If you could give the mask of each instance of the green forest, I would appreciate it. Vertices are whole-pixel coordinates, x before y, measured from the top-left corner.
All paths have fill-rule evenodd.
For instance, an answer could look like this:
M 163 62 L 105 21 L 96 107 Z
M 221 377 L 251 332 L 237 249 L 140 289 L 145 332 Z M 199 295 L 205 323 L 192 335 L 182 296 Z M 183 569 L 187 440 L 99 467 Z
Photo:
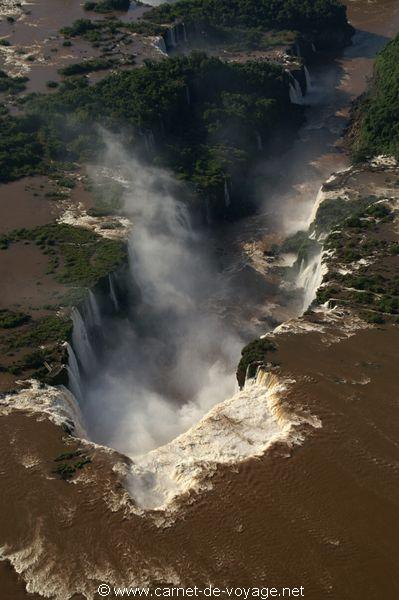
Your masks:
M 216 202 L 224 196 L 225 181 L 244 172 L 258 155 L 260 137 L 266 152 L 276 144 L 276 139 L 286 142 L 287 132 L 294 135 L 303 118 L 303 109 L 290 103 L 288 91 L 288 78 L 281 67 L 263 62 L 248 62 L 244 64 L 226 63 L 201 53 L 195 53 L 188 57 L 180 57 L 158 62 L 148 62 L 142 68 L 111 74 L 95 85 L 89 85 L 86 77 L 73 77 L 67 80 L 52 94 L 29 95 L 24 103 L 25 117 L 3 116 L 0 137 L 0 178 L 5 181 L 48 169 L 52 163 L 95 160 L 103 145 L 101 131 L 97 124 L 110 131 L 122 134 L 127 147 L 141 148 L 141 154 L 155 164 L 170 167 L 180 179 L 189 182 L 197 192 Z M 10 147 L 14 157 L 10 162 Z
M 159 23 L 167 23 L 179 19 L 184 20 L 185 24 L 204 22 L 211 26 L 218 27 L 258 28 L 267 29 L 291 29 L 303 32 L 317 31 L 318 29 L 347 27 L 346 8 L 338 0 L 304 0 L 300 2 L 296 0 L 181 0 L 173 4 L 165 4 L 158 7 L 146 14 L 146 18 Z
M 357 105 L 354 112 L 354 121 L 352 129 L 352 149 L 355 159 L 363 160 L 377 154 L 388 154 L 399 158 L 399 35 L 389 43 L 378 56 L 376 60 L 374 78 L 370 90 L 360 101 Z

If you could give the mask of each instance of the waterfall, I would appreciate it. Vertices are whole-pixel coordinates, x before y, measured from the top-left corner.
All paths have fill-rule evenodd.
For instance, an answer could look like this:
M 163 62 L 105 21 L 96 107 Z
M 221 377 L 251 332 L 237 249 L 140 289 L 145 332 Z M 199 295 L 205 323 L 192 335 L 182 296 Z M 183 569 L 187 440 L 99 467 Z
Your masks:
M 186 93 L 186 97 L 188 105 L 192 104 L 191 103 L 191 100 L 190 91 L 188 86 L 186 86 L 185 89 Z
M 211 215 L 210 204 L 208 199 L 207 198 L 205 202 L 206 212 L 206 220 L 208 225 L 211 225 L 212 221 Z
M 188 38 L 186 28 L 185 23 L 182 23 L 183 33 L 184 42 L 186 43 L 188 42 Z
M 263 143 L 261 135 L 259 132 L 256 132 L 257 147 L 259 151 L 262 151 L 263 149 Z
M 148 154 L 153 154 L 155 149 L 155 137 L 152 131 L 151 130 L 143 134 L 146 148 Z
M 312 90 L 312 82 L 309 70 L 306 65 L 304 65 L 304 69 L 306 80 L 306 93 L 310 93 Z
M 113 277 L 113 273 L 109 274 L 109 286 L 110 296 L 113 304 L 116 311 L 119 311 L 119 303 L 118 301 L 116 292 Z
M 167 31 L 167 42 L 166 46 L 170 45 L 170 47 L 174 48 L 178 45 L 176 31 L 176 26 L 171 26 Z
M 317 290 L 322 282 L 324 273 L 322 261 L 322 252 L 320 249 L 320 252 L 311 258 L 307 265 L 303 259 L 302 261 L 297 281 L 297 287 L 304 290 L 303 305 L 303 311 L 306 311 L 315 298 Z
M 67 368 L 69 377 L 69 385 L 72 392 L 76 399 L 80 402 L 83 398 L 83 396 L 80 378 L 80 372 L 78 362 L 72 346 L 67 342 L 65 345 L 67 349 L 68 355 L 68 364 Z
M 224 192 L 225 204 L 226 208 L 230 206 L 231 202 L 230 194 L 228 184 L 227 179 L 225 176 L 224 187 Z
M 323 190 L 323 186 L 322 185 L 318 192 L 315 202 L 312 207 L 312 210 L 309 216 L 309 218 L 307 224 L 308 229 L 309 229 L 316 218 L 318 210 L 321 204 L 324 200 L 325 199 L 325 195 Z
M 90 342 L 86 327 L 79 311 L 77 308 L 72 308 L 72 315 L 73 326 L 72 337 L 72 345 L 76 353 L 78 361 L 86 372 L 90 372 L 96 364 L 96 360 L 94 351 Z
M 289 92 L 291 103 L 300 105 L 303 104 L 303 96 L 300 84 L 299 83 L 291 73 L 290 74 L 291 82 L 289 85 Z
M 154 43 L 154 45 L 162 54 L 167 56 L 167 49 L 165 41 L 163 37 L 162 36 L 158 36 L 160 37 L 157 37 Z
M 312 42 L 311 46 L 314 53 L 318 52 L 317 51 L 315 44 Z
M 289 85 L 289 90 L 290 100 L 292 104 L 297 104 L 299 105 L 303 103 L 303 101 L 302 94 L 300 90 L 298 91 L 299 84 L 294 86 L 291 82 Z
M 96 327 L 101 327 L 101 312 L 96 298 L 94 293 L 90 290 L 88 290 L 88 305 L 89 317 L 90 325 Z

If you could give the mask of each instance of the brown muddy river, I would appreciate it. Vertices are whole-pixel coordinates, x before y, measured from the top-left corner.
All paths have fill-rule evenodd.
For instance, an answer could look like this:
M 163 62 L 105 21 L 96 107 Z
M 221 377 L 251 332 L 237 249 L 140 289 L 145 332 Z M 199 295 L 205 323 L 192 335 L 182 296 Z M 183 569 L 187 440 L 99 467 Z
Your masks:
M 161 579 L 178 577 L 182 584 L 204 586 L 210 581 L 220 585 L 245 586 L 304 586 L 307 600 L 387 600 L 399 596 L 398 518 L 399 480 L 397 381 L 396 370 L 398 342 L 397 329 L 365 331 L 335 344 L 333 352 L 313 333 L 294 340 L 288 336 L 278 357 L 288 375 L 302 382 L 299 393 L 291 402 L 308 406 L 323 421 L 323 428 L 289 457 L 277 449 L 260 460 L 249 461 L 234 472 L 221 470 L 214 479 L 214 487 L 186 509 L 182 518 L 161 531 L 150 520 L 110 508 L 110 496 L 123 493 L 107 454 L 97 449 L 96 469 L 89 467 L 87 481 L 72 486 L 51 477 L 52 457 L 65 450 L 60 431 L 50 424 L 19 415 L 2 416 L 1 456 L 2 495 L 0 506 L 2 540 L 14 553 L 14 565 L 30 582 L 30 590 L 40 590 L 50 598 L 56 588 L 67 597 L 68 590 L 79 590 L 81 581 L 102 582 L 110 571 L 120 578 L 141 570 L 160 574 Z M 308 97 L 307 121 L 296 143 L 284 159 L 265 165 L 277 180 L 273 193 L 258 191 L 265 198 L 265 212 L 221 232 L 222 245 L 233 248 L 225 260 L 231 278 L 238 277 L 247 264 L 252 268 L 254 255 L 243 251 L 244 244 L 262 241 L 271 230 L 286 233 L 307 222 L 320 185 L 334 171 L 346 167 L 349 160 L 339 139 L 346 125 L 351 101 L 365 90 L 375 54 L 399 28 L 399 1 L 375 2 L 353 1 L 348 4 L 349 18 L 357 30 L 353 45 L 334 61 L 315 66 L 311 73 L 313 88 Z M 1 600 L 19 600 L 43 597 L 25 592 L 23 582 L 7 562 L 0 562 Z M 262 318 L 262 305 L 239 317 L 253 319 L 256 328 Z M 361 385 L 366 376 L 371 385 Z

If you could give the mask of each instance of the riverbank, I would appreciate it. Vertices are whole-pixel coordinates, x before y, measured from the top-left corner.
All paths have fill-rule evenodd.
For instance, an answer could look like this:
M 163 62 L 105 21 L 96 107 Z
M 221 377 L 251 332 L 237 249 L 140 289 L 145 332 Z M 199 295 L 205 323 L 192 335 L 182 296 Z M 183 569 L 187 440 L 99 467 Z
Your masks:
M 124 586 L 153 584 L 241 586 L 304 586 L 307 598 L 318 600 L 325 595 L 342 600 L 379 599 L 395 592 L 397 521 L 397 450 L 395 357 L 397 342 L 396 305 L 388 299 L 396 295 L 397 254 L 398 166 L 393 162 L 365 165 L 330 178 L 331 172 L 347 164 L 347 157 L 336 147 L 355 87 L 364 86 L 374 48 L 384 40 L 358 33 L 353 47 L 332 65 L 315 68 L 308 119 L 291 151 L 268 167 L 274 172 L 275 195 L 266 195 L 266 209 L 224 231 L 212 247 L 220 250 L 220 267 L 213 279 L 246 275 L 247 305 L 232 312 L 223 295 L 217 299 L 225 311 L 225 321 L 245 321 L 250 313 L 255 329 L 263 334 L 275 326 L 262 322 L 265 301 L 271 301 L 264 287 L 254 298 L 253 270 L 262 276 L 273 262 L 280 282 L 284 273 L 290 286 L 299 274 L 311 302 L 318 287 L 317 303 L 302 317 L 287 321 L 263 342 L 242 372 L 250 377 L 243 391 L 213 408 L 206 416 L 171 442 L 144 456 L 131 458 L 103 446 L 85 442 L 80 408 L 65 390 L 37 386 L 1 398 L 1 419 L 5 490 L 2 500 L 2 555 L 8 567 L 3 569 L 4 585 L 14 598 L 28 598 L 27 591 L 58 598 L 92 598 L 100 581 Z M 311 250 L 295 266 L 279 253 L 280 242 L 299 226 L 310 225 Z M 187 235 L 182 211 L 167 213 L 174 240 L 176 231 L 186 241 L 184 260 L 198 241 Z M 115 341 L 113 334 L 129 331 L 123 318 L 118 327 L 105 329 L 94 350 L 102 350 Z M 97 298 L 90 297 L 86 317 L 93 331 L 99 331 Z M 146 294 L 137 314 L 142 334 L 152 307 Z M 157 219 L 148 231 L 162 233 L 162 257 L 170 252 L 169 240 Z M 55 212 L 53 217 L 84 221 L 67 198 L 68 211 Z M 152 378 L 165 395 L 173 374 L 170 368 L 163 379 L 155 371 Z M 378 10 L 379 23 L 393 25 L 391 2 Z M 111 306 L 117 306 L 124 294 L 112 294 L 112 280 L 105 282 L 105 294 Z M 114 388 L 106 404 L 111 414 L 117 411 L 121 388 Z M 90 192 L 82 213 L 96 208 L 100 227 L 103 198 L 95 205 Z M 46 192 L 33 183 L 21 209 Z M 162 300 L 176 299 L 184 287 L 165 288 Z M 203 284 L 196 262 L 186 281 Z M 190 384 L 197 379 L 191 361 L 183 370 Z M 33 258 L 53 245 L 43 239 L 36 252 L 27 245 Z M 140 364 L 141 371 L 154 360 L 152 345 Z M 365 67 L 353 82 L 345 77 L 360 65 Z M 161 340 L 161 328 L 154 327 L 146 338 Z M 141 193 L 148 181 L 144 179 L 138 188 L 138 197 L 150 200 L 149 194 Z M 97 420 L 104 423 L 107 413 L 96 406 Z M 215 327 L 223 351 L 230 344 Z M 201 336 L 196 336 L 187 357 L 200 345 Z M 43 226 L 42 215 L 37 211 L 35 227 Z M 237 305 L 237 295 L 229 291 L 229 301 Z M 100 400 L 101 389 L 95 389 L 91 399 Z M 129 353 L 127 373 L 135 366 Z M 168 334 L 167 359 L 173 352 Z M 339 233 L 326 238 L 331 228 L 338 228 Z M 172 200 L 161 185 L 162 199 Z M 216 379 L 215 396 L 220 390 L 221 380 Z M 158 408 L 151 397 L 150 414 Z M 274 227 L 276 237 L 264 239 Z M 170 424 L 162 412 L 164 429 Z M 327 180 L 316 199 L 322 179 Z

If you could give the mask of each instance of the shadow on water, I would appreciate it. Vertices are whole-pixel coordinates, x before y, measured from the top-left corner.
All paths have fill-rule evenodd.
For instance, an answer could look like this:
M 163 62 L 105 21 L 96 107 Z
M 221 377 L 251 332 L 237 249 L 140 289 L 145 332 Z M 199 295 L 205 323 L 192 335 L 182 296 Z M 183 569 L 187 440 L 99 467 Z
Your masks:
M 353 44 L 345 51 L 345 56 L 349 58 L 363 58 L 374 59 L 377 52 L 379 52 L 390 40 L 390 38 L 386 36 L 373 33 L 365 30 L 357 29 L 353 40 Z

